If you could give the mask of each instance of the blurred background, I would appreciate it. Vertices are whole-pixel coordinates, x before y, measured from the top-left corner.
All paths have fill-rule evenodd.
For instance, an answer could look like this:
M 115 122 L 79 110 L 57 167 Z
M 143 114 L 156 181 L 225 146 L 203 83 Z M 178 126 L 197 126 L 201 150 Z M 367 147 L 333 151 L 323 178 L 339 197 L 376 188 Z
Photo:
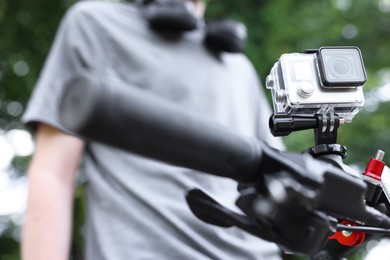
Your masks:
M 302 0 L 298 1 L 282 0 L 216 0 L 210 2 L 206 18 L 230 17 L 243 21 L 249 29 L 248 56 L 253 62 L 263 82 L 273 64 L 281 54 L 334 45 L 358 46 L 362 52 L 369 80 L 364 86 L 366 105 L 356 117 L 352 124 L 340 126 L 338 142 L 348 147 L 348 156 L 345 162 L 364 169 L 365 165 L 378 149 L 390 152 L 390 137 L 388 129 L 390 125 L 390 61 L 390 0 L 334 0 L 322 1 Z M 53 39 L 60 20 L 66 10 L 76 0 L 59 0 L 55 1 L 43 0 L 26 1 L 18 0 L 0 0 L 0 260 L 14 260 L 19 258 L 20 227 L 23 221 L 23 211 L 25 206 L 28 183 L 25 173 L 30 157 L 34 149 L 34 137 L 19 121 L 38 76 Z M 75 227 L 73 247 L 73 258 L 79 259 L 82 240 L 81 234 L 83 219 L 83 188 L 81 180 L 76 193 Z M 305 131 L 292 134 L 284 139 L 289 150 L 300 152 L 314 144 L 312 131 Z M 361 259 L 372 244 L 363 246 L 349 259 Z M 385 161 L 390 161 L 385 154 Z

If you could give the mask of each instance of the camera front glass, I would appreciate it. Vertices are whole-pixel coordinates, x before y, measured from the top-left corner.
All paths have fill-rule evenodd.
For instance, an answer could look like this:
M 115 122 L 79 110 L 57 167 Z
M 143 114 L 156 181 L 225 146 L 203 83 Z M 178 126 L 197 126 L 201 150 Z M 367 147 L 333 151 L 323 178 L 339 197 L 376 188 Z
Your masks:
M 345 47 L 341 48 L 329 47 L 323 47 L 319 49 L 318 56 L 321 79 L 321 82 L 324 87 L 351 87 L 360 86 L 364 84 L 366 80 L 366 75 L 362 58 L 361 54 L 359 49 L 355 47 Z

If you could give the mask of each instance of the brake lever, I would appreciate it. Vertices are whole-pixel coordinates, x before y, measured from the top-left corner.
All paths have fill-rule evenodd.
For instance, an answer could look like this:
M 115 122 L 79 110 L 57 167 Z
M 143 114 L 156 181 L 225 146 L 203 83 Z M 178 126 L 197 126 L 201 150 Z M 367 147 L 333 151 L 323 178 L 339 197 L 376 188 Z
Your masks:
M 204 222 L 226 228 L 235 226 L 251 234 L 263 239 L 276 243 L 284 250 L 301 254 L 312 255 L 321 249 L 329 236 L 335 231 L 335 222 L 330 219 L 327 215 L 318 211 L 313 211 L 306 214 L 295 214 L 295 212 L 286 212 L 282 210 L 274 216 L 276 221 L 272 221 L 268 218 L 264 218 L 260 214 L 255 218 L 240 214 L 226 208 L 198 188 L 187 192 L 186 199 L 188 204 L 193 214 Z M 255 197 L 259 195 L 256 193 L 250 194 L 248 193 L 240 197 L 237 203 L 240 206 L 247 205 L 260 201 L 265 202 L 265 197 L 258 200 Z M 252 208 L 251 204 L 248 208 Z

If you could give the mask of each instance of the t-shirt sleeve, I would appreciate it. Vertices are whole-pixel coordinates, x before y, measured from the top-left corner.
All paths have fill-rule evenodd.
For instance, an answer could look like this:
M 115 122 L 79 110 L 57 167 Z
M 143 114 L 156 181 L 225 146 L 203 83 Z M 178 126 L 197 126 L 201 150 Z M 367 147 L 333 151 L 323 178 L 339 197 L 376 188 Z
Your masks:
M 61 125 L 58 114 L 59 102 L 62 94 L 66 88 L 67 81 L 78 72 L 85 70 L 97 70 L 98 66 L 104 59 L 103 41 L 104 33 L 98 31 L 98 28 L 94 22 L 95 16 L 93 16 L 87 5 L 80 2 L 69 9 L 63 18 L 58 29 L 53 43 L 37 83 L 30 98 L 25 112 L 22 118 L 22 122 L 29 126 L 34 128 L 37 123 L 44 123 L 66 132 L 66 131 Z

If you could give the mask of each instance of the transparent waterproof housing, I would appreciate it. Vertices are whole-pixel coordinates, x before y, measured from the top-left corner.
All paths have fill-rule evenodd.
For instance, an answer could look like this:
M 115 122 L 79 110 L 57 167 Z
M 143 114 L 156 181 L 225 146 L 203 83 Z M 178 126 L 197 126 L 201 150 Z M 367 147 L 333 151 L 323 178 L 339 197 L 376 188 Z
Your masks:
M 362 58 L 359 48 L 353 47 L 323 47 L 318 50 L 299 53 L 283 54 L 272 68 L 266 80 L 266 87 L 271 89 L 275 113 L 301 114 L 312 115 L 333 112 L 346 121 L 344 122 L 351 122 L 354 116 L 358 113 L 359 109 L 364 103 L 364 96 L 362 87 L 366 80 L 366 75 Z

